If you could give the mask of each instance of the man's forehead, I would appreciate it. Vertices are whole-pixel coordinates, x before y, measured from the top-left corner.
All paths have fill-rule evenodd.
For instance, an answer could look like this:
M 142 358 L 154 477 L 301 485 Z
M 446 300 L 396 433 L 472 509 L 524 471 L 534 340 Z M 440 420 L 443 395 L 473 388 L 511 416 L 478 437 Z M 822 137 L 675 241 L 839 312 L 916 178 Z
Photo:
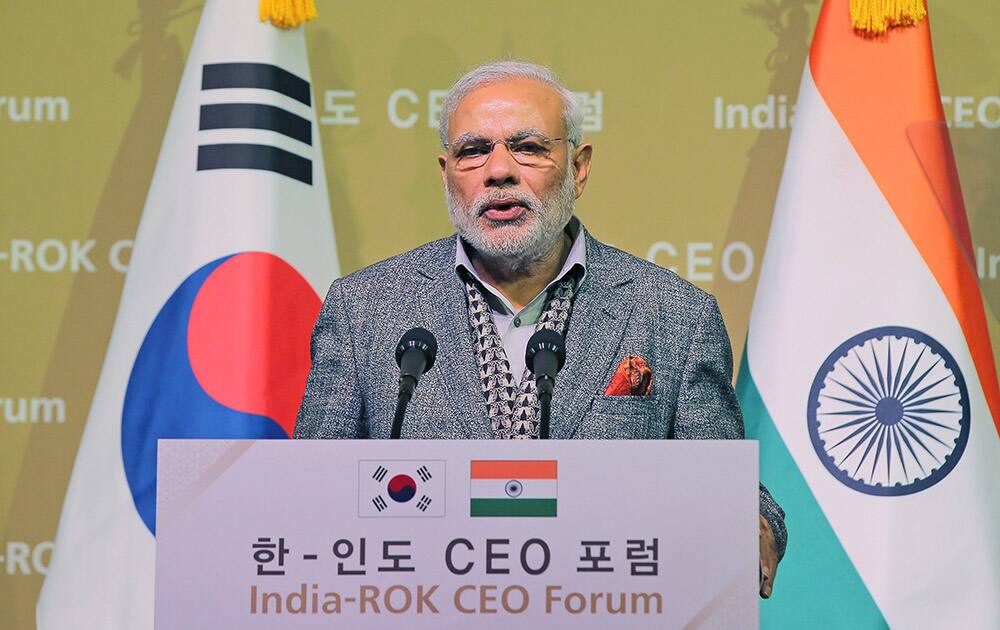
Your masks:
M 562 129 L 562 101 L 558 92 L 551 85 L 532 79 L 511 79 L 476 87 L 461 99 L 453 113 L 449 128 L 452 139 L 459 135 L 469 133 L 507 136 L 525 129 L 537 129 L 549 134 L 560 133 Z

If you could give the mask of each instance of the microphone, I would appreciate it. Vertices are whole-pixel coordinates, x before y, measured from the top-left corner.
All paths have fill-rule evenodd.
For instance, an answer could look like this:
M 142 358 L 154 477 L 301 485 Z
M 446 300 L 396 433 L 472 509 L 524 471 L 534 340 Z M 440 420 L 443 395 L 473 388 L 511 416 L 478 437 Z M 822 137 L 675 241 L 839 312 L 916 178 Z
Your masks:
M 399 387 L 397 397 L 397 403 L 391 430 L 391 439 L 399 439 L 404 415 L 408 404 L 418 383 L 419 378 L 433 366 L 437 350 L 437 343 L 433 334 L 423 328 L 418 327 L 411 329 L 404 333 L 397 345 L 395 352 L 396 361 L 400 368 Z
M 535 332 L 528 341 L 525 358 L 526 364 L 535 376 L 540 407 L 540 439 L 549 439 L 550 410 L 556 375 L 565 363 L 565 341 L 563 336 L 554 330 L 542 329 Z

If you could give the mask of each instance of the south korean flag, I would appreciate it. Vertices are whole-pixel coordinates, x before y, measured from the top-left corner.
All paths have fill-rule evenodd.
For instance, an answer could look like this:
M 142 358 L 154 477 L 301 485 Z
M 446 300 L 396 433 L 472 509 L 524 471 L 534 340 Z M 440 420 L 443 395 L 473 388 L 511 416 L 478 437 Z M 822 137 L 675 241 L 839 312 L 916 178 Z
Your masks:
M 446 462 L 442 460 L 361 460 L 359 464 L 358 517 L 443 517 L 445 513 L 445 480 Z

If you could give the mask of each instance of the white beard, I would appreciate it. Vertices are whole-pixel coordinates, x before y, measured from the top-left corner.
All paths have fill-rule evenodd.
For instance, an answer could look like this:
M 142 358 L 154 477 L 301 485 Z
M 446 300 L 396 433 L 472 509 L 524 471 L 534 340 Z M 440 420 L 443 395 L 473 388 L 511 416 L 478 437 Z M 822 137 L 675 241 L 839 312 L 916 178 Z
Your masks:
M 522 268 L 529 267 L 550 251 L 572 217 L 575 205 L 576 193 L 574 171 L 570 167 L 559 188 L 549 197 L 543 200 L 530 192 L 501 188 L 489 189 L 467 204 L 457 197 L 445 182 L 445 196 L 451 220 L 459 236 L 485 257 L 509 259 L 514 267 Z M 487 205 L 501 199 L 516 199 L 527 211 L 516 221 L 495 223 L 482 214 Z

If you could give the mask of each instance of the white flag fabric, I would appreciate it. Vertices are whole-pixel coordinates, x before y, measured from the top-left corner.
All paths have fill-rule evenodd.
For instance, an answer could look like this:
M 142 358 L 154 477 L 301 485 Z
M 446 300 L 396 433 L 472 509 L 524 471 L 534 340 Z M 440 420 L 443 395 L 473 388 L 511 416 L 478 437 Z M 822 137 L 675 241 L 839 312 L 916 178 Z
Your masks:
M 37 605 L 37 622 L 40 629 L 91 628 L 132 630 L 153 627 L 156 443 L 157 438 L 289 438 L 309 367 L 309 335 L 326 289 L 339 272 L 303 29 L 283 31 L 258 21 L 255 5 L 239 0 L 207 0 L 177 94 L 136 238 L 116 321 L 67 492 L 50 568 Z
M 971 241 L 937 87 L 927 20 L 876 38 L 857 33 L 851 26 L 847 0 L 827 0 L 822 8 L 801 85 L 790 144 L 754 303 L 738 389 L 747 421 L 748 435 L 761 440 L 762 478 L 786 510 L 790 542 L 777 576 L 774 599 L 762 604 L 762 626 L 778 628 L 826 627 L 993 628 L 1000 619 L 1000 438 L 1000 395 L 981 298 L 971 260 Z

